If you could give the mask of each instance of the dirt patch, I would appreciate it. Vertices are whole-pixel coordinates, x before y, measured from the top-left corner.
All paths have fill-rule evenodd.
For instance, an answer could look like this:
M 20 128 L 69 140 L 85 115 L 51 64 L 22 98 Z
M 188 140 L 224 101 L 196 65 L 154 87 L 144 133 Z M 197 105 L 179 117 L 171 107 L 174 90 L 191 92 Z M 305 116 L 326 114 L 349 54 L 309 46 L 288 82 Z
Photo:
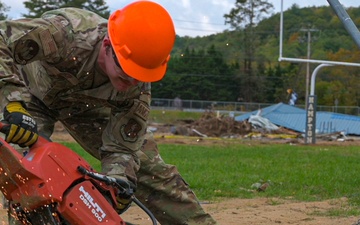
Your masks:
M 240 220 L 242 224 L 265 224 L 269 225 L 274 224 L 296 224 L 300 225 L 305 224 L 309 225 L 322 224 L 352 224 L 357 218 L 336 218 L 321 216 L 321 214 L 326 214 L 328 210 L 341 208 L 344 202 L 341 200 L 318 202 L 294 202 L 290 200 L 266 199 L 233 199 L 222 202 L 212 207 L 211 206 L 207 207 L 208 211 L 213 214 L 215 218 L 219 220 L 223 224 L 233 225 L 238 224 Z
M 272 199 L 262 198 L 258 198 L 256 199 L 234 199 L 226 200 L 214 203 L 209 203 L 203 204 L 203 206 L 207 212 L 211 214 L 221 225 L 259 225 L 263 224 L 270 225 L 286 224 L 307 225 L 349 225 L 356 222 L 358 218 L 352 217 L 336 217 L 324 216 L 331 210 L 342 210 L 347 199 L 330 200 L 321 202 L 295 202 L 291 200 Z M 135 206 L 133 206 L 122 216 L 125 221 L 129 221 L 139 225 L 148 225 L 150 222 L 146 214 Z
M 290 224 L 303 225 L 350 225 L 356 222 L 359 219 L 355 217 L 338 217 L 324 216 L 331 210 L 343 210 L 347 200 L 345 199 L 340 199 L 317 202 L 296 202 L 291 200 L 260 198 L 254 199 L 232 199 L 211 203 L 202 203 L 205 210 L 209 213 L 222 225 L 260 225 L 264 224 L 269 225 Z M 137 225 L 150 225 L 151 223 L 149 218 L 141 209 L 134 205 L 121 216 L 126 221 L 127 221 Z M 6 210 L 0 210 L 0 224 L 7 225 Z

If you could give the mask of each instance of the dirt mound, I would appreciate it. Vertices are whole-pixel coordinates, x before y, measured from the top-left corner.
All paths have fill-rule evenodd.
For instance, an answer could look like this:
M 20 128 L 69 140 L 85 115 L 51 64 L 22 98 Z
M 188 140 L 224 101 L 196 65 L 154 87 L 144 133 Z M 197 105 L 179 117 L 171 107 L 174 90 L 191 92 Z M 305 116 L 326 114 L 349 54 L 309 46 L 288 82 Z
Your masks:
M 155 133 L 170 133 L 174 135 L 185 136 L 191 136 L 207 138 L 208 137 L 214 137 L 238 139 L 245 138 L 265 138 L 292 139 L 296 140 L 300 135 L 299 133 L 285 128 L 272 125 L 277 129 L 268 129 L 268 127 L 256 126 L 247 120 L 243 121 L 237 121 L 232 117 L 224 114 L 220 115 L 211 110 L 203 113 L 200 119 L 196 120 L 179 120 L 170 125 L 168 124 L 164 125 L 160 124 L 150 124 L 150 128 L 152 128 Z
M 251 126 L 248 122 L 244 121 L 244 122 L 235 121 L 233 117 L 226 116 L 222 115 L 218 115 L 212 111 L 207 112 L 203 113 L 200 119 L 195 121 L 190 121 L 186 124 L 175 124 L 173 128 L 172 133 L 178 135 L 190 136 L 213 137 L 217 137 L 236 136 L 243 135 L 251 132 Z

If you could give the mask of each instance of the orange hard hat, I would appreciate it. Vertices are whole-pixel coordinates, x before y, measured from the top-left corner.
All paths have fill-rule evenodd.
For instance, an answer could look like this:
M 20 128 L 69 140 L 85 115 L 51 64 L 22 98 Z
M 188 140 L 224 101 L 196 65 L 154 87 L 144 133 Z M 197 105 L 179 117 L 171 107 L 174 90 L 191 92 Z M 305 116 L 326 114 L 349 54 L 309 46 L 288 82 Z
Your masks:
M 143 82 L 153 82 L 161 80 L 165 74 L 171 51 L 175 41 L 175 31 L 173 22 L 168 12 L 163 7 L 156 3 L 149 1 L 136 1 L 111 14 L 108 23 L 108 32 L 111 44 L 115 52 L 117 58 L 124 72 L 131 77 Z

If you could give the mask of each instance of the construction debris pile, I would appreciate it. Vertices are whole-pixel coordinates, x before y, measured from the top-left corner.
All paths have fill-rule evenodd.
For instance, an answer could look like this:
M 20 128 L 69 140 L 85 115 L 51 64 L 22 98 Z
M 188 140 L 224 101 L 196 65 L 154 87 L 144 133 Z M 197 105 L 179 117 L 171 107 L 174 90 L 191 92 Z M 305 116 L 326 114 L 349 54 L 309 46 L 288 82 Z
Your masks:
M 258 119 L 254 118 L 244 121 L 237 121 L 232 117 L 225 115 L 219 115 L 213 111 L 207 111 L 202 115 L 200 119 L 179 125 L 173 126 L 171 129 L 171 133 L 178 135 L 190 136 L 211 137 L 226 137 L 231 138 L 244 137 L 248 137 L 250 138 L 256 134 L 262 136 L 278 134 L 289 134 L 294 136 L 298 136 L 298 133 L 281 128 L 262 119 Z

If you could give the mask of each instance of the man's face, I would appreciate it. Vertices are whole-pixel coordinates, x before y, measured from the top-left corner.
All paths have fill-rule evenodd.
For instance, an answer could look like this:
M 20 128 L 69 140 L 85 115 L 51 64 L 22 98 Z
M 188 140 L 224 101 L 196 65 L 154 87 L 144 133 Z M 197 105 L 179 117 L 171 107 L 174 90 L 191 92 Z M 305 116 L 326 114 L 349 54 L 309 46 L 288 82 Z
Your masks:
M 106 57 L 105 62 L 107 70 L 106 72 L 111 82 L 115 89 L 122 92 L 127 90 L 131 87 L 136 86 L 139 82 L 139 81 L 129 76 L 125 73 L 121 67 L 119 62 L 117 59 L 114 51 L 111 46 L 107 46 L 106 53 Z

